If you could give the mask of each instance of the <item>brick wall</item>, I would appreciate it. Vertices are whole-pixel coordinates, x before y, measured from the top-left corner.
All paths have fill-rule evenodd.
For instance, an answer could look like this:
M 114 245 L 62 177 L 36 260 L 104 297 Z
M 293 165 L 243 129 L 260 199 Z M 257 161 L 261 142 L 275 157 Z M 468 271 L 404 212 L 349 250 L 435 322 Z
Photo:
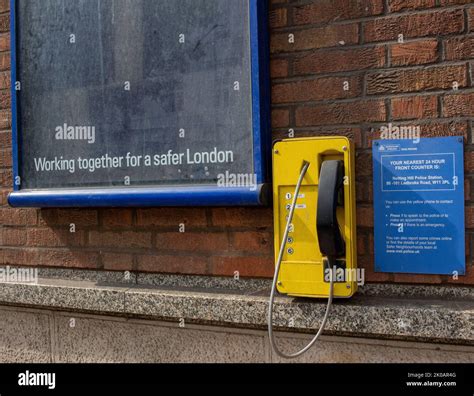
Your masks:
M 422 136 L 464 135 L 466 144 L 466 175 L 467 276 L 456 280 L 456 284 L 474 284 L 470 245 L 474 228 L 474 208 L 471 203 L 474 168 L 472 121 L 474 110 L 474 0 L 271 0 L 270 20 L 272 28 L 271 61 L 274 139 L 285 137 L 293 130 L 296 137 L 343 133 L 352 138 L 357 146 L 357 189 L 359 265 L 366 269 L 369 282 L 454 283 L 449 277 L 373 273 L 373 234 L 371 141 L 379 136 L 380 127 L 389 124 L 420 126 Z M 0 1 L 0 265 L 10 264 L 194 274 L 233 275 L 237 270 L 241 276 L 271 277 L 273 270 L 272 231 L 272 208 L 91 209 L 81 210 L 50 209 L 44 210 L 8 208 L 6 199 L 11 183 L 11 152 L 10 129 L 8 0 Z M 453 90 L 454 81 L 459 89 Z M 73 224 L 76 232 L 70 232 Z

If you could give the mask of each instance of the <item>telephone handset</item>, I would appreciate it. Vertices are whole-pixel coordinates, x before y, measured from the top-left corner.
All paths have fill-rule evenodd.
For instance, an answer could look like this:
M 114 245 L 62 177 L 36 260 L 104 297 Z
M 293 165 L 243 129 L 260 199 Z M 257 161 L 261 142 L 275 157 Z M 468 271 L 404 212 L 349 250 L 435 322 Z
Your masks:
M 322 162 L 319 181 L 317 211 L 316 219 L 317 223 L 317 236 L 319 244 L 319 249 L 323 257 L 327 258 L 327 264 L 325 268 L 332 268 L 335 263 L 336 258 L 341 257 L 345 255 L 345 243 L 341 233 L 337 216 L 337 207 L 342 203 L 341 195 L 343 195 L 344 177 L 344 162 L 340 160 L 327 160 Z

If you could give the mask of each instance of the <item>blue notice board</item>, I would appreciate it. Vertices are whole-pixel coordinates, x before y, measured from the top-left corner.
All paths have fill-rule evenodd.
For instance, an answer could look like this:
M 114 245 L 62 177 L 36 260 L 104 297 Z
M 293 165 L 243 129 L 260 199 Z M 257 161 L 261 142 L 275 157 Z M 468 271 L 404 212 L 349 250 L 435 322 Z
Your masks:
M 375 272 L 434 274 L 454 274 L 463 275 L 465 271 L 464 181 L 463 137 L 442 137 L 413 140 L 378 140 L 373 143 L 374 211 Z

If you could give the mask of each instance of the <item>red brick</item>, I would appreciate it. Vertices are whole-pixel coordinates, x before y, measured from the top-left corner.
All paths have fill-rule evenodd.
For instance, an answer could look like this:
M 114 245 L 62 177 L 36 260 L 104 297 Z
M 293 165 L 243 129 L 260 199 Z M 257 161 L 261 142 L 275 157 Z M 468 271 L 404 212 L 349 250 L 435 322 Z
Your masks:
M 289 110 L 285 109 L 276 109 L 272 110 L 272 126 L 275 128 L 287 127 L 289 124 Z
M 371 229 L 374 225 L 374 215 L 373 208 L 371 207 L 367 207 L 358 205 L 357 208 L 357 215 L 356 213 L 357 222 L 358 226 L 363 227 L 371 227 Z
M 0 35 L 0 52 L 7 51 L 11 50 L 10 49 L 10 35 L 9 33 L 5 33 L 5 34 Z
M 273 211 L 269 208 L 212 208 L 212 225 L 219 227 L 230 227 L 234 228 L 243 227 L 272 227 L 273 223 Z
M 371 20 L 365 23 L 365 39 L 367 42 L 376 41 L 384 41 L 397 40 L 400 34 L 407 38 L 446 35 L 454 33 L 462 33 L 464 28 L 464 15 L 462 10 L 447 10 L 445 11 L 439 11 L 428 13 L 412 14 Z
M 454 81 L 458 83 L 460 88 L 467 86 L 467 70 L 465 65 L 458 66 L 442 66 L 419 69 L 395 71 L 384 72 L 369 74 L 367 78 L 367 93 L 371 95 L 374 94 L 380 94 L 425 91 L 440 89 L 452 89 Z
M 450 38 L 445 41 L 445 55 L 447 60 L 459 60 L 470 59 L 474 58 L 474 36 L 464 36 L 462 37 Z
M 380 100 L 368 101 L 345 102 L 330 104 L 322 104 L 315 106 L 307 106 L 301 107 L 296 110 L 296 122 L 297 126 L 308 126 L 334 124 L 357 124 L 365 122 L 373 122 L 386 120 L 386 111 L 384 101 Z
M 4 15 L 0 15 L 0 32 L 8 32 L 10 29 L 10 18 L 9 14 L 2 14 Z
M 234 250 L 242 252 L 251 252 L 255 254 L 259 254 L 266 253 L 270 256 L 272 254 L 273 244 L 273 237 L 271 233 L 267 232 L 258 232 L 247 231 L 243 232 L 236 232 L 232 234 L 233 243 L 232 243 Z
M 123 208 L 121 209 L 105 209 L 100 211 L 99 214 L 101 221 L 102 226 L 107 229 L 126 228 L 131 227 L 133 219 L 133 209 L 128 209 Z
M 7 129 L 11 128 L 11 114 L 10 110 L 0 110 L 0 130 L 3 129 Z M 1 136 L 4 133 L 0 134 L 0 147 L 4 147 L 12 145 L 11 144 L 11 131 L 7 131 L 9 132 L 5 134 L 6 138 Z
M 470 8 L 469 10 L 468 8 L 468 23 L 470 32 L 474 32 L 474 8 Z
M 347 24 L 345 25 L 330 25 L 325 27 L 302 30 L 289 33 L 282 33 L 274 34 L 271 38 L 271 52 L 274 53 L 310 50 L 321 48 L 341 46 L 341 43 L 348 44 L 356 44 L 358 41 L 358 24 Z M 294 42 L 289 41 L 289 34 L 294 35 Z
M 307 5 L 295 6 L 293 13 L 293 22 L 297 25 L 323 23 L 364 17 L 378 15 L 383 12 L 383 4 L 382 0 L 320 0 Z
M 6 206 L 8 203 L 8 196 L 10 192 L 10 190 L 8 189 L 3 189 L 5 190 L 0 190 L 0 206 Z
M 237 271 L 240 277 L 272 277 L 274 272 L 274 262 L 272 257 L 212 257 L 211 262 L 212 274 L 218 276 L 234 276 Z
M 73 233 L 66 229 L 37 228 L 31 228 L 26 231 L 27 240 L 26 244 L 31 247 L 64 247 L 73 246 L 75 247 L 84 246 L 85 240 L 85 233 L 82 231 L 77 231 Z
M 6 12 L 10 10 L 10 0 L 0 0 L 0 13 Z
M 22 246 L 26 244 L 26 230 L 23 228 L 18 229 L 14 228 L 9 228 L 3 227 L 0 233 L 0 245 L 5 246 Z
M 354 144 L 356 148 L 362 147 L 362 133 L 361 128 L 357 127 L 350 127 L 328 126 L 323 126 L 321 127 L 315 127 L 300 129 L 298 128 L 294 129 L 294 137 L 302 138 L 303 137 L 326 136 L 344 136 L 351 140 Z M 283 131 L 274 131 L 273 136 L 273 140 L 279 140 L 284 139 L 289 137 L 288 132 L 290 130 L 285 130 Z
M 396 283 L 425 284 L 441 284 L 442 280 L 440 275 L 436 275 L 414 274 L 407 274 L 397 273 L 393 274 L 393 278 Z
M 99 255 L 94 252 L 88 252 L 66 249 L 43 249 L 39 250 L 35 249 L 3 249 L 2 259 L 4 265 L 19 265 L 56 267 L 67 268 L 96 269 L 99 261 Z
M 359 176 L 371 176 L 372 174 L 372 154 L 370 153 L 364 152 L 362 153 L 357 153 L 356 158 L 356 175 Z M 377 139 L 379 138 L 378 136 Z
M 440 0 L 440 5 L 442 6 L 455 5 L 472 4 L 473 2 L 473 0 Z
M 304 80 L 295 82 L 278 84 L 274 85 L 272 89 L 272 103 L 276 104 L 296 102 L 313 101 L 359 97 L 362 91 L 362 77 L 358 76 L 354 77 L 331 77 L 308 80 Z M 349 83 L 349 90 L 344 90 L 344 83 Z
M 187 232 L 182 233 L 176 232 L 168 232 L 166 233 L 159 233 L 156 237 L 156 248 L 160 250 L 191 251 L 200 252 L 228 251 L 230 249 L 228 236 L 226 232 L 214 233 L 207 232 L 203 233 Z
M 0 150 L 0 168 L 10 168 L 12 165 L 12 153 L 11 149 L 7 149 L 5 150 Z
M 392 112 L 392 117 L 396 120 L 417 119 L 437 117 L 438 113 L 438 101 L 436 96 L 416 96 L 414 97 L 393 98 L 391 102 Z
M 470 206 L 466 206 L 465 209 L 465 226 L 470 229 L 474 228 L 474 207 Z
M 443 99 L 443 115 L 446 117 L 450 117 L 463 116 L 470 117 L 474 116 L 474 93 L 468 93 L 466 94 L 458 94 L 446 95 Z
M 207 221 L 205 209 L 201 208 L 156 208 L 152 209 L 139 209 L 137 212 L 137 226 L 157 226 L 170 227 L 170 226 L 178 228 L 180 224 L 184 224 L 188 227 L 201 227 L 207 225 Z
M 116 253 L 102 252 L 101 255 L 104 270 L 121 271 L 133 271 L 133 255 L 124 253 Z
M 196 256 L 157 255 L 141 255 L 137 257 L 138 265 L 138 271 L 147 272 L 162 273 L 185 274 L 208 274 L 208 263 L 206 257 Z
M 271 78 L 277 78 L 284 77 L 288 76 L 288 72 L 289 64 L 287 59 L 275 59 L 271 60 L 270 65 Z
M 358 267 L 364 269 L 365 282 L 369 283 L 374 282 L 387 282 L 390 278 L 390 274 L 386 273 L 374 272 L 374 259 L 373 255 L 369 256 L 358 256 Z
M 409 42 L 402 44 L 395 44 L 390 47 L 391 65 L 394 66 L 420 65 L 438 61 L 438 41 L 434 38 L 429 40 L 425 40 L 413 42 Z
M 13 186 L 13 177 L 11 169 L 7 169 L 0 169 L 0 187 L 3 187 L 8 188 L 12 186 Z
M 76 225 L 76 229 L 80 229 L 80 227 L 89 227 L 98 225 L 98 215 L 96 210 L 90 209 L 42 209 L 39 213 L 39 223 L 44 226 L 54 226 L 63 225 L 68 226 L 72 224 Z
M 89 243 L 91 246 L 102 247 L 132 248 L 151 248 L 152 246 L 151 232 L 138 232 L 134 231 L 120 232 L 105 232 L 91 231 L 89 234 Z
M 8 52 L 1 52 L 0 55 L 0 71 L 10 70 L 11 65 L 10 58 L 10 53 Z
M 408 10 L 412 10 L 428 8 L 432 8 L 436 6 L 436 0 L 388 0 L 388 8 L 390 12 L 398 12 Z
M 467 151 L 464 156 L 464 160 L 465 172 L 468 173 L 473 173 L 474 171 L 474 152 L 472 151 Z
M 270 27 L 273 28 L 282 27 L 287 25 L 287 9 L 285 8 L 277 8 L 279 9 L 271 10 L 270 12 L 269 19 Z
M 316 51 L 306 56 L 295 59 L 294 64 L 294 74 L 298 75 L 339 72 L 377 68 L 383 67 L 386 63 L 385 50 L 382 46 L 370 47 L 351 49 L 345 49 Z
M 35 225 L 37 221 L 37 209 L 22 209 L 4 208 L 0 208 L 0 225 Z

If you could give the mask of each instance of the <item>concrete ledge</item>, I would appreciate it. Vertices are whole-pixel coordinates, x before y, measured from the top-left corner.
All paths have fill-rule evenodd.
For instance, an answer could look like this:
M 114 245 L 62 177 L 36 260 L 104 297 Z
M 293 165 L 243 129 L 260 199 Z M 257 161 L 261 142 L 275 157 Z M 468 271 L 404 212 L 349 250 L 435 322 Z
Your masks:
M 168 321 L 243 328 L 264 329 L 266 325 L 269 285 L 267 280 L 235 280 L 227 278 L 189 277 L 176 276 L 131 274 L 79 271 L 72 271 L 69 278 L 67 271 L 42 271 L 38 284 L 0 283 L 0 304 L 46 309 Z M 366 285 L 352 300 L 335 300 L 326 329 L 326 334 L 389 339 L 396 339 L 454 344 L 474 345 L 474 288 L 423 286 Z M 325 309 L 325 301 L 279 297 L 275 304 L 275 326 L 281 330 L 295 332 L 309 332 L 318 327 Z

